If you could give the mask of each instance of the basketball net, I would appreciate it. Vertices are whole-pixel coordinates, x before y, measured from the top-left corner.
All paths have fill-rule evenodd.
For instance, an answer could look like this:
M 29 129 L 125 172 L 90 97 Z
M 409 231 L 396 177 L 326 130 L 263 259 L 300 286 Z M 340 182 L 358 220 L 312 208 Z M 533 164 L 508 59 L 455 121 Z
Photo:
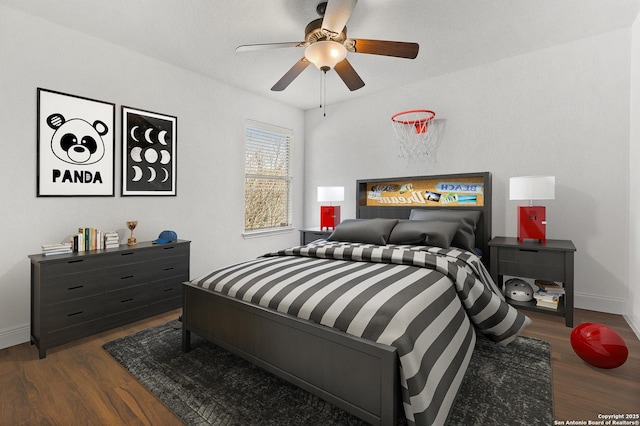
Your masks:
M 399 145 L 398 154 L 399 158 L 417 159 L 433 158 L 433 154 L 436 144 L 436 132 L 431 129 L 432 125 L 431 121 L 435 116 L 435 112 L 428 110 L 411 110 L 394 114 L 391 119 L 395 134 Z

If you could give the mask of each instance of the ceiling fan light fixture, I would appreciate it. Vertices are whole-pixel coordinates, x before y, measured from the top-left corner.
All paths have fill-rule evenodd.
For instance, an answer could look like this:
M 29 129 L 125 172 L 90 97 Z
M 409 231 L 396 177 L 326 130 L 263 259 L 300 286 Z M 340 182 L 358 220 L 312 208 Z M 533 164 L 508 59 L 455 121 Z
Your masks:
M 316 42 L 308 46 L 305 50 L 305 58 L 316 66 L 319 70 L 333 69 L 335 65 L 345 59 L 347 55 L 347 49 L 340 43 L 328 40 Z

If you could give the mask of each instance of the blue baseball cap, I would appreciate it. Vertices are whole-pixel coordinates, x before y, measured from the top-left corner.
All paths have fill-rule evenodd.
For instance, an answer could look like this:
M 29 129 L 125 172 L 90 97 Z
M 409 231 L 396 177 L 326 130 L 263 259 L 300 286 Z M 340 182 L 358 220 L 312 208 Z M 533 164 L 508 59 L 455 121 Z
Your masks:
M 169 230 L 165 230 L 163 231 L 162 231 L 157 239 L 152 242 L 155 243 L 162 244 L 177 241 L 177 236 L 176 232 Z

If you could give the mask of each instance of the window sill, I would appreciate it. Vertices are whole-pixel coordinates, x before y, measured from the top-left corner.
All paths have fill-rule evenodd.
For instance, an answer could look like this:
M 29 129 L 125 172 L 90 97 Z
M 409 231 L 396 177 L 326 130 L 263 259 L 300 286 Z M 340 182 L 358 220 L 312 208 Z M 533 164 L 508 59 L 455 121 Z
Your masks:
M 289 233 L 294 231 L 294 227 L 286 227 L 282 228 L 265 230 L 251 231 L 246 231 L 242 233 L 243 238 L 247 239 L 264 237 L 276 235 Z

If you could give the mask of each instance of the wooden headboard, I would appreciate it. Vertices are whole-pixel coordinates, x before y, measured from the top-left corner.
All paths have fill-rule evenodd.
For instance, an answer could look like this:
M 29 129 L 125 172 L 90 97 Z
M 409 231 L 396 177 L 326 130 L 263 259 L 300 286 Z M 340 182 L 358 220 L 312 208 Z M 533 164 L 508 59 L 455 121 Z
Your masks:
M 489 257 L 489 250 L 488 243 L 492 236 L 491 229 L 492 218 L 491 211 L 492 197 L 491 176 L 489 172 L 474 173 L 454 174 L 357 180 L 356 193 L 356 217 L 364 219 L 377 218 L 389 218 L 408 219 L 412 209 L 465 210 L 480 211 L 481 215 L 476 230 L 476 246 L 483 251 L 483 262 L 488 265 Z

